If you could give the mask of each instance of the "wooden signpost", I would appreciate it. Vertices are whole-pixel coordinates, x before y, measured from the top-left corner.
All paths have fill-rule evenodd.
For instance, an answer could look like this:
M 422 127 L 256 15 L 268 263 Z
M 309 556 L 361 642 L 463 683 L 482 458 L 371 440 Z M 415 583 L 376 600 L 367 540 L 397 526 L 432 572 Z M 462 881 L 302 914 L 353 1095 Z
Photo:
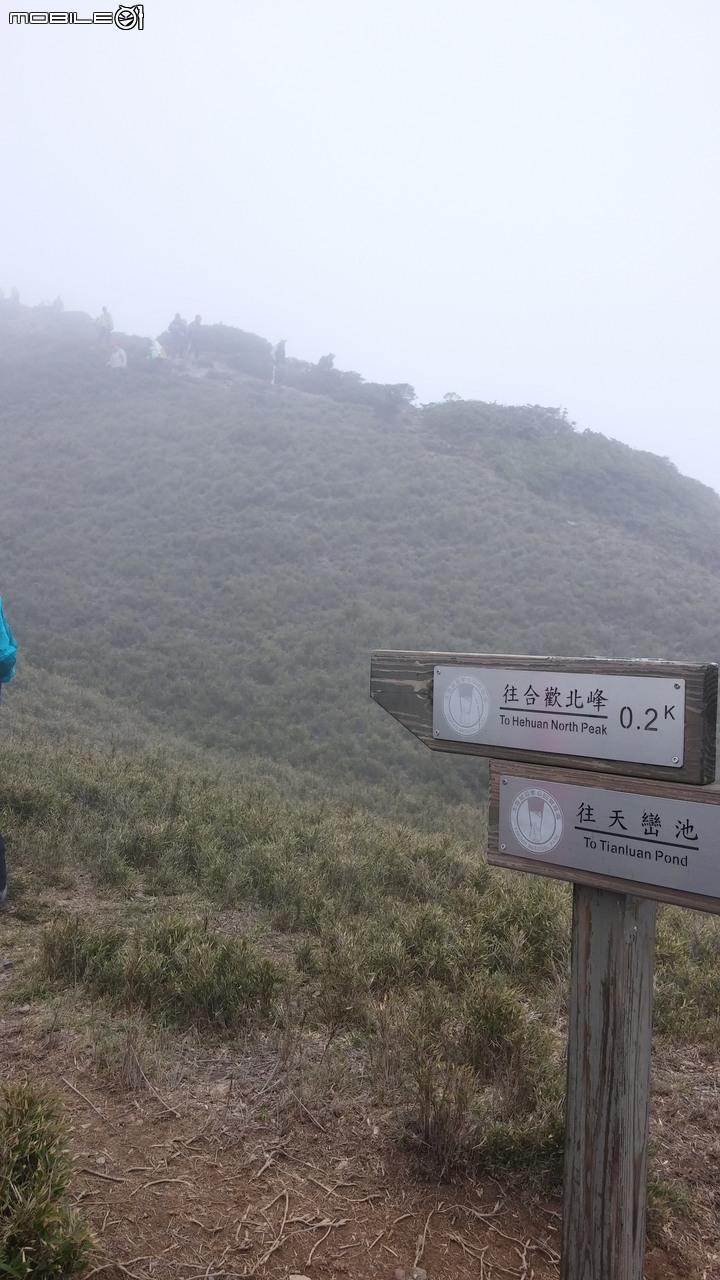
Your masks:
M 717 665 L 514 656 L 378 651 L 372 655 L 371 696 L 431 749 L 492 757 L 488 861 L 495 865 L 573 881 L 572 965 L 568 1049 L 563 1234 L 561 1280 L 642 1280 L 645 1232 L 653 973 L 657 900 L 720 913 L 720 789 L 714 784 L 718 673 Z

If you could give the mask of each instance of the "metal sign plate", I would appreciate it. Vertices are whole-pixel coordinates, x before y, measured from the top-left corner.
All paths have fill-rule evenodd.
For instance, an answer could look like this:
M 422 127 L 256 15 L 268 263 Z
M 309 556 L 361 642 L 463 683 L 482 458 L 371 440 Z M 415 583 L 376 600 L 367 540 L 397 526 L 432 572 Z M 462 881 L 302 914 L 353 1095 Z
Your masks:
M 647 886 L 662 886 L 677 893 L 700 895 L 720 900 L 720 804 L 697 799 L 707 793 L 695 788 L 686 799 L 607 789 L 580 782 L 576 785 L 506 773 L 496 765 L 500 778 L 498 792 L 498 842 L 496 862 L 515 857 L 569 869 L 568 879 L 573 879 L 572 870 L 626 880 L 634 883 L 627 891 L 642 895 Z
M 685 680 L 662 677 L 539 671 L 495 667 L 443 665 L 434 668 L 433 697 L 433 736 L 438 739 L 524 750 L 681 768 L 684 758 Z

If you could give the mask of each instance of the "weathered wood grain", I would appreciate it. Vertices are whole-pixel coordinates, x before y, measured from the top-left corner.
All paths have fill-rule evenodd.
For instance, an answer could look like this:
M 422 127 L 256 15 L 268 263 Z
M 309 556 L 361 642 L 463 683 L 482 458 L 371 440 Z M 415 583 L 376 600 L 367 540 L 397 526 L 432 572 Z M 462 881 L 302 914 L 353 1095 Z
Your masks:
M 572 943 L 572 969 L 568 1051 L 563 1236 L 561 1280 L 642 1280 L 645 1240 L 652 1003 L 656 903 L 585 886 L 574 887 Z
M 694 785 L 707 785 L 715 780 L 715 738 L 719 668 L 714 664 L 691 664 L 656 661 L 446 653 L 436 652 L 377 650 L 371 656 L 371 698 L 430 749 L 502 760 L 521 760 L 542 765 L 563 766 L 609 774 L 673 781 Z M 488 745 L 433 738 L 433 680 L 435 665 L 502 667 L 553 672 L 566 671 L 602 675 L 658 676 L 685 680 L 685 752 L 683 766 L 675 767 L 526 750 Z

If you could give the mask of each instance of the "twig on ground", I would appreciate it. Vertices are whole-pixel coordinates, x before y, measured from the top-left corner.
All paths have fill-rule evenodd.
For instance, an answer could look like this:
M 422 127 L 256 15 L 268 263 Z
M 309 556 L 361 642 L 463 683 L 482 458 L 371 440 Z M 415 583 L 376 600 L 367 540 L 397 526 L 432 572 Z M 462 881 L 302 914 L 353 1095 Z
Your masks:
M 105 1180 L 118 1183 L 122 1183 L 127 1181 L 127 1178 L 105 1174 L 97 1170 L 90 1167 L 80 1167 L 79 1171 L 99 1178 Z
M 145 1255 L 129 1260 L 127 1264 L 123 1264 L 117 1261 L 108 1261 L 86 1273 L 86 1280 L 90 1280 L 90 1278 L 112 1268 L 118 1269 L 124 1274 L 136 1280 L 147 1280 L 147 1276 L 138 1276 L 136 1273 L 129 1270 L 129 1266 L 152 1258 L 152 1255 Z
M 282 1222 L 280 1228 L 279 1236 L 282 1237 L 287 1221 L 289 1213 L 289 1194 L 286 1188 L 283 1193 L 285 1204 Z
M 139 1060 L 137 1053 L 133 1049 L 132 1053 L 135 1063 L 140 1074 L 147 1087 L 166 1109 L 169 1112 L 179 1119 L 181 1114 L 166 1102 L 152 1084 L 146 1075 Z
M 287 1202 L 288 1193 L 286 1188 L 282 1190 L 279 1192 L 264 1206 L 259 1211 L 263 1213 L 263 1214 L 275 1204 L 280 1199 L 284 1196 Z
M 268 1168 L 274 1163 L 277 1152 L 267 1155 L 265 1161 L 260 1169 L 253 1175 L 251 1180 L 255 1180 L 261 1176 L 265 1171 Z
M 523 1241 L 504 1232 L 492 1222 L 487 1222 L 488 1228 L 505 1239 L 515 1244 L 523 1245 Z M 484 1216 L 471 1209 L 470 1213 L 482 1220 L 486 1220 Z
M 318 1221 L 313 1221 L 303 1217 L 298 1216 L 289 1219 L 290 1223 L 303 1225 L 308 1228 L 314 1230 L 322 1229 L 326 1227 L 338 1227 L 346 1225 L 350 1220 L 346 1218 L 342 1218 L 334 1221 L 326 1217 Z
M 525 1242 L 502 1231 L 493 1222 L 487 1222 L 488 1228 L 501 1236 L 510 1242 L 521 1247 L 524 1253 L 529 1249 L 545 1253 L 553 1264 L 557 1266 L 560 1262 L 560 1254 L 553 1250 L 548 1246 L 537 1241 L 529 1240 Z M 470 1209 L 470 1212 L 475 1216 L 485 1220 L 485 1215 L 479 1214 L 476 1210 Z
M 424 1252 L 426 1240 L 429 1224 L 435 1210 L 431 1210 L 427 1217 L 422 1234 L 418 1239 L 416 1251 L 413 1266 L 415 1267 L 419 1264 Z
M 66 1085 L 81 1098 L 112 1128 L 115 1133 L 120 1132 L 110 1118 L 99 1108 L 80 1090 L 63 1076 L 61 1078 Z
M 254 1095 L 249 1104 L 249 1109 L 253 1107 L 258 1100 L 262 1097 L 279 1071 L 281 1063 L 279 1056 L 277 1061 L 270 1072 L 259 1092 Z
M 313 1257 L 317 1249 L 329 1235 L 332 1229 L 334 1224 L 331 1224 L 327 1229 L 325 1233 L 313 1246 L 305 1264 L 308 1269 L 311 1266 Z
M 482 1251 L 471 1245 L 457 1232 L 448 1232 L 448 1239 L 456 1243 L 460 1246 L 464 1253 L 474 1258 L 482 1260 L 482 1257 L 487 1250 L 488 1246 L 485 1246 Z
M 413 1216 L 411 1213 L 407 1212 L 396 1217 L 392 1223 L 391 1230 L 400 1222 L 404 1220 Z
M 312 1182 L 319 1187 L 329 1195 L 336 1195 L 336 1190 L 326 1185 L 319 1180 L 310 1176 L 305 1180 Z
M 327 1131 L 321 1124 L 312 1114 L 294 1091 L 290 1090 L 290 1094 L 297 1102 L 301 1108 L 306 1114 L 315 1127 L 317 1127 L 323 1134 L 327 1135 Z
M 160 1178 L 148 1182 L 139 1187 L 134 1189 L 131 1195 L 134 1196 L 140 1191 L 146 1190 L 157 1185 L 166 1184 L 179 1184 L 184 1185 L 194 1190 L 193 1184 L 184 1179 L 178 1178 Z
M 243 1277 L 255 1276 L 257 1272 L 284 1243 L 298 1233 L 290 1232 L 286 1238 L 280 1235 L 274 1240 L 272 1244 L 261 1257 L 257 1259 L 247 1271 L 241 1273 Z

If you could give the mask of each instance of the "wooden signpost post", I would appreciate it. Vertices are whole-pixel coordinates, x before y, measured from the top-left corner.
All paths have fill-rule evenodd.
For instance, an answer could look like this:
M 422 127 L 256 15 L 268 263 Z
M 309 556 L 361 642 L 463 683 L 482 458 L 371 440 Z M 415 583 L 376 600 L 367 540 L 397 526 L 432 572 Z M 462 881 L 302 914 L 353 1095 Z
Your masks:
M 718 673 L 717 665 L 460 654 L 378 651 L 372 655 L 371 696 L 431 749 L 492 757 L 488 862 L 573 882 L 572 965 L 568 1049 L 563 1234 L 561 1280 L 642 1280 L 645 1233 L 653 972 L 657 900 L 720 913 L 720 788 L 714 787 Z

